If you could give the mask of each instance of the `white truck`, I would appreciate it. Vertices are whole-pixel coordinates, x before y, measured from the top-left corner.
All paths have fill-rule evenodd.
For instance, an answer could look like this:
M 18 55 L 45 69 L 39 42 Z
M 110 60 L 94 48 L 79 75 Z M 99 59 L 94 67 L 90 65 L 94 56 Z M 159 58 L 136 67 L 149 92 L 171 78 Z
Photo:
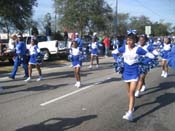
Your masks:
M 38 44 L 38 46 L 43 53 L 44 55 L 44 60 L 49 60 L 52 54 L 53 55 L 59 55 L 66 54 L 68 51 L 68 45 L 70 44 L 65 45 L 65 41 L 61 41 L 55 40 L 47 41 L 47 37 L 45 36 L 37 36 Z M 29 46 L 31 40 L 31 36 L 27 37 L 25 37 L 25 41 L 28 47 L 28 44 Z

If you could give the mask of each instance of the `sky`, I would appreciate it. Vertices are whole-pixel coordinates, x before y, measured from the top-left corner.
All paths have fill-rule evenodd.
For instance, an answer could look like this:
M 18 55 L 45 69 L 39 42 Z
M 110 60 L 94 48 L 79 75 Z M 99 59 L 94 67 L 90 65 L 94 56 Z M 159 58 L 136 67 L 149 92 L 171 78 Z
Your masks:
M 173 24 L 174 26 L 175 24 L 175 0 L 118 0 L 118 13 L 129 13 L 131 17 L 132 16 L 139 16 L 143 15 L 149 17 L 151 21 L 155 22 L 156 21 L 164 20 L 164 22 L 168 22 Z M 38 7 L 34 8 L 34 19 L 42 18 L 46 13 L 49 13 L 54 14 L 54 8 L 53 4 L 54 4 L 53 0 L 38 0 Z M 116 1 L 117 0 L 104 0 L 114 9 L 115 9 Z

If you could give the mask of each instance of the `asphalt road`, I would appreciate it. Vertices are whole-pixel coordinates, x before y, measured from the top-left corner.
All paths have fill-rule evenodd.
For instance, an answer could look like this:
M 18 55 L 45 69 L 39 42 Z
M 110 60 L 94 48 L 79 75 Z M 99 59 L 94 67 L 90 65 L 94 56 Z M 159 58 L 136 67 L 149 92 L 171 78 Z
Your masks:
M 121 76 L 119 74 L 115 73 L 112 67 L 113 59 L 111 58 L 104 59 L 101 59 L 101 64 L 99 69 L 88 70 L 86 62 L 81 72 L 82 78 L 82 88 L 78 89 L 74 87 L 75 81 L 73 69 L 68 66 L 59 67 L 53 66 L 47 68 L 43 68 L 44 80 L 40 82 L 36 82 L 37 74 L 35 71 L 33 74 L 33 80 L 29 83 L 25 83 L 22 77 L 24 72 L 19 72 L 15 81 L 9 79 L 5 76 L 0 78 L 0 85 L 4 87 L 4 92 L 0 94 L 0 131 L 174 131 L 175 127 L 175 72 L 171 70 L 168 79 L 160 78 L 161 71 L 160 67 L 153 69 L 148 75 L 146 81 L 148 88 L 136 101 L 134 116 L 134 122 L 129 122 L 122 119 L 123 114 L 127 111 L 128 100 L 126 92 L 126 84 L 121 80 Z

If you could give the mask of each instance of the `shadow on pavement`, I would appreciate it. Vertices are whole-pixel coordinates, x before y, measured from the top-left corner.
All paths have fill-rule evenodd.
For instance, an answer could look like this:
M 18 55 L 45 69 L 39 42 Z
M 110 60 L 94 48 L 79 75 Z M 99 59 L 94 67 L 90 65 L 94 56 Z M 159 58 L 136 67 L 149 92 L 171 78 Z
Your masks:
M 49 119 L 38 124 L 34 125 L 27 126 L 16 130 L 17 131 L 63 131 L 73 128 L 82 124 L 83 122 L 88 121 L 92 119 L 98 118 L 97 117 L 97 115 L 89 115 L 87 116 L 83 116 L 75 118 L 55 118 Z
M 155 104 L 159 104 L 159 105 L 146 112 L 140 116 L 136 117 L 134 120 L 134 122 L 136 122 L 140 119 L 158 110 L 162 108 L 163 107 L 167 106 L 175 102 L 175 93 L 166 93 L 162 95 L 157 97 L 154 101 L 143 104 L 139 106 L 136 107 L 139 108 L 141 107 L 150 105 Z
M 25 89 L 13 91 L 4 92 L 0 94 L 1 95 L 9 94 L 14 93 L 20 92 L 33 91 L 41 91 L 48 90 L 52 90 L 65 86 L 69 85 L 68 84 L 64 84 L 54 85 L 43 84 L 45 85 L 42 85 L 31 87 Z
M 149 92 L 142 94 L 141 97 L 146 95 L 158 92 L 163 90 L 167 90 L 171 88 L 175 88 L 175 82 L 162 82 L 164 83 L 160 83 L 158 86 L 147 89 L 146 91 L 150 91 Z M 148 90 L 153 90 L 151 91 Z
M 109 79 L 108 79 L 100 83 L 100 84 L 104 84 L 112 82 L 121 81 L 123 79 L 121 78 L 111 78 Z

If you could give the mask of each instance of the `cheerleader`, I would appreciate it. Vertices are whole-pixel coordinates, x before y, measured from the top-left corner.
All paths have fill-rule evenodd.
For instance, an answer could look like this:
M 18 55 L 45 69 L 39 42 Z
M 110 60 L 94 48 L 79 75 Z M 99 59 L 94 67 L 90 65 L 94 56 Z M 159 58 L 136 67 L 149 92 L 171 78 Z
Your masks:
M 149 70 L 149 66 L 148 61 L 149 63 L 151 59 L 147 58 L 146 59 L 143 55 L 143 60 L 145 61 L 141 61 L 142 65 L 145 67 L 144 70 L 140 71 L 140 74 L 137 86 L 137 89 L 135 93 L 135 97 L 139 97 L 140 92 L 146 91 L 145 90 L 146 88 L 145 83 L 145 79 L 147 74 Z M 146 35 L 141 35 L 139 38 L 139 43 L 138 41 L 139 45 L 138 46 L 143 49 L 147 52 L 151 52 L 156 55 L 158 55 L 158 52 L 155 50 L 154 50 L 153 46 L 152 46 L 148 44 L 147 45 L 147 40 L 148 40 Z
M 139 80 L 139 72 L 138 59 L 139 55 L 145 55 L 150 58 L 154 58 L 155 57 L 151 54 L 147 52 L 141 48 L 136 46 L 135 44 L 137 39 L 135 34 L 135 30 L 134 32 L 129 32 L 129 33 L 126 39 L 126 45 L 124 45 L 118 49 L 114 50 L 112 53 L 113 55 L 122 54 L 124 59 L 124 68 L 122 76 L 124 80 L 127 84 L 128 88 L 129 108 L 125 115 L 123 115 L 123 119 L 125 119 L 131 121 L 133 120 L 133 114 L 134 108 L 135 98 L 134 94 L 136 89 L 138 78 Z
M 42 57 L 41 59 L 42 56 L 40 50 L 36 44 L 37 44 L 37 40 L 33 39 L 31 39 L 31 44 L 29 48 L 30 57 L 29 62 L 28 69 L 29 77 L 24 81 L 27 82 L 31 81 L 32 71 L 32 66 L 35 65 L 38 71 L 39 75 L 39 78 L 35 81 L 41 81 L 43 79 L 41 69 L 40 67 L 41 63 L 42 59 L 41 61 Z
M 96 67 L 97 69 L 99 67 L 99 63 L 98 52 L 98 43 L 96 38 L 95 37 L 92 39 L 92 43 L 90 45 L 91 53 L 90 66 L 87 68 L 91 69 L 93 65 L 93 61 L 95 57 L 96 59 L 96 64 L 97 62 Z
M 70 55 L 72 63 L 74 69 L 75 79 L 76 77 L 76 82 L 75 86 L 78 88 L 80 88 L 81 84 L 80 80 L 81 82 L 80 75 L 80 68 L 82 64 L 81 60 L 80 59 L 81 55 L 80 48 L 79 50 L 78 45 L 76 41 L 73 41 L 72 44 L 72 48 L 70 50 Z
M 167 78 L 168 74 L 168 65 L 167 64 L 168 54 L 171 50 L 172 45 L 171 44 L 171 39 L 167 37 L 165 37 L 164 40 L 164 42 L 162 46 L 163 46 L 162 49 L 161 53 L 162 55 L 161 54 L 162 60 L 162 72 L 161 76 L 165 78 Z
M 171 51 L 168 56 L 167 63 L 168 61 L 168 66 L 172 68 L 174 71 L 175 69 L 175 45 L 174 45 L 171 50 Z

